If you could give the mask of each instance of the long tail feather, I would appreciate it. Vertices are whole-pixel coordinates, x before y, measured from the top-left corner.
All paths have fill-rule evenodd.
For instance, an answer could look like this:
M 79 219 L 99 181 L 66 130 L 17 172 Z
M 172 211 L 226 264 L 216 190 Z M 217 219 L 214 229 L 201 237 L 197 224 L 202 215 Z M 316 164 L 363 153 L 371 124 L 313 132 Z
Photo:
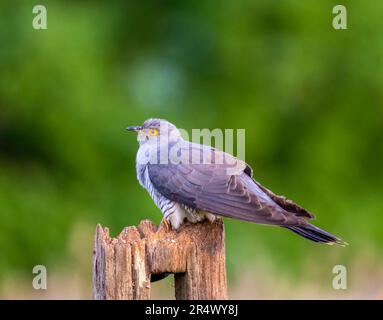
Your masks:
M 305 224 L 307 225 L 291 226 L 284 227 L 305 238 L 315 242 L 330 244 L 328 245 L 337 244 L 343 246 L 347 245 L 348 244 L 336 236 L 315 226 L 311 224 Z

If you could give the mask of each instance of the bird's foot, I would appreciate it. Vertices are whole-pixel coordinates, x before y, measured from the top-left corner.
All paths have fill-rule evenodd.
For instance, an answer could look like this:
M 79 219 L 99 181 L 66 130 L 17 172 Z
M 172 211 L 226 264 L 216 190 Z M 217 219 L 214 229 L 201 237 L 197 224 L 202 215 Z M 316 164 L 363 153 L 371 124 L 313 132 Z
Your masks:
M 172 228 L 171 224 L 168 219 L 164 217 L 161 221 L 161 222 L 158 229 L 160 231 L 165 230 L 167 232 L 171 230 Z
M 209 224 L 212 224 L 219 219 L 219 217 L 213 214 L 209 213 L 205 213 L 205 219 L 208 220 Z

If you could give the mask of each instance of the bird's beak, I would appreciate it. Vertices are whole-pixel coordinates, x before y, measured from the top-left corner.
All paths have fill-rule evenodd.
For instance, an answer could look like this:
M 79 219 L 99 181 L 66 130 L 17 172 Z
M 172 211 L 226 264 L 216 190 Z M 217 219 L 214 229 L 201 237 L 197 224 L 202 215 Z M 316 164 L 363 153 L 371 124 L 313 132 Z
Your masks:
M 142 126 L 130 126 L 125 129 L 128 131 L 132 131 L 137 132 L 141 130 L 142 130 Z

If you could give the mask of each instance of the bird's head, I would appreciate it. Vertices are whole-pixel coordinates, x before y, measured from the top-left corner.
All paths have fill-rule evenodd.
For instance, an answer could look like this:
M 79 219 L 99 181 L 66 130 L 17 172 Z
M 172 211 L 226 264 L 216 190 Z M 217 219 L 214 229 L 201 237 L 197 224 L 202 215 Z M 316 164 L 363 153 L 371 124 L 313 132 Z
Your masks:
M 162 141 L 166 141 L 167 143 L 174 142 L 178 141 L 181 137 L 180 131 L 176 127 L 176 126 L 166 120 L 160 119 L 148 119 L 140 126 L 130 126 L 125 129 L 129 131 L 137 132 L 137 139 L 140 146 L 147 143 L 153 143 L 158 144 Z

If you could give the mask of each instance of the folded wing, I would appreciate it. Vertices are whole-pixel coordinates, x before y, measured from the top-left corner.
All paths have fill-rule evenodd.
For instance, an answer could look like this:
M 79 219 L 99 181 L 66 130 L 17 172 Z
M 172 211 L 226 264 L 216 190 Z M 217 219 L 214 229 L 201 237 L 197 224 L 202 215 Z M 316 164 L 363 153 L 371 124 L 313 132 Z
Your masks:
M 222 216 L 264 224 L 287 226 L 304 224 L 309 219 L 314 218 L 311 214 L 291 201 L 276 195 L 253 180 L 251 168 L 244 162 L 235 158 L 228 154 L 211 148 L 203 147 L 203 153 L 201 157 L 201 146 L 188 143 L 180 147 L 180 158 L 178 163 L 156 164 L 148 164 L 148 170 L 149 178 L 156 189 L 165 197 L 190 207 L 210 212 Z M 200 157 L 199 161 L 195 160 Z

